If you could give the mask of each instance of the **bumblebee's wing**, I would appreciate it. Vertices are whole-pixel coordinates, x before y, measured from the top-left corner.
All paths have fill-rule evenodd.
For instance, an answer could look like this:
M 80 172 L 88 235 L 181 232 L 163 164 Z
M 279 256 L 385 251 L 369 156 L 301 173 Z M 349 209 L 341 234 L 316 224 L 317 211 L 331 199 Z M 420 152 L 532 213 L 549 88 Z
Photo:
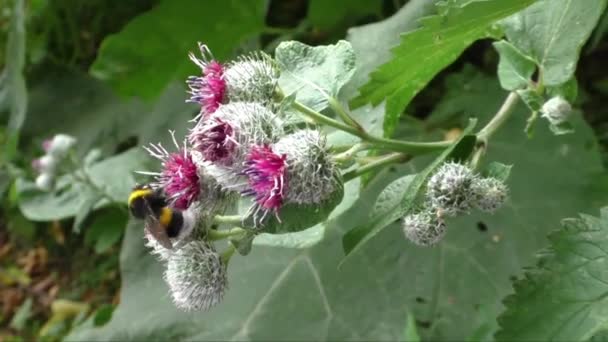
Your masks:
M 165 229 L 156 217 L 150 206 L 146 203 L 147 210 L 149 211 L 145 218 L 145 228 L 150 235 L 160 244 L 165 248 L 169 249 L 173 249 L 172 243 L 169 238 Z

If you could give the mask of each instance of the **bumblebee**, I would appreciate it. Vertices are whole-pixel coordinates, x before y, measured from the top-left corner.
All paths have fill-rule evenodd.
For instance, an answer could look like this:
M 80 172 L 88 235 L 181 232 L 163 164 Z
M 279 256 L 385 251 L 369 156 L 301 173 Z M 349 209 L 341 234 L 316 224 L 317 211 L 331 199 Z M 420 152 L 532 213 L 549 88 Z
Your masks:
M 128 199 L 128 205 L 132 216 L 145 222 L 145 228 L 150 235 L 162 246 L 168 249 L 173 249 L 172 238 L 176 238 L 183 232 L 192 228 L 193 222 L 184 211 L 178 210 L 170 207 L 165 197 L 159 189 L 154 189 L 148 185 L 136 185 L 133 189 Z

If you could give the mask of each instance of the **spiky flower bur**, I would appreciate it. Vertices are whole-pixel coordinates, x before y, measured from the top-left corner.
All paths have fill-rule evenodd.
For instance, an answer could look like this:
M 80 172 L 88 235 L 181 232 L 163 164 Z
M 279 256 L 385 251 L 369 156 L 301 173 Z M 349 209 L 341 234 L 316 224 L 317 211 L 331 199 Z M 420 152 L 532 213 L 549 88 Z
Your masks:
M 508 189 L 505 183 L 495 178 L 489 177 L 491 178 L 484 178 L 476 180 L 473 185 L 476 196 L 475 206 L 481 210 L 486 212 L 493 213 L 503 205 L 508 196 Z
M 572 108 L 569 102 L 560 96 L 555 96 L 543 104 L 541 109 L 542 117 L 546 118 L 552 125 L 559 125 L 565 123 L 572 114 Z
M 196 311 L 207 310 L 221 301 L 228 286 L 227 272 L 226 265 L 222 262 L 221 258 L 212 245 L 204 241 L 191 241 L 171 254 L 168 259 L 167 266 L 164 277 L 170 289 L 170 293 L 174 303 L 179 308 L 186 311 Z
M 152 185 L 156 188 L 161 188 L 170 201 L 172 206 L 178 209 L 184 210 L 188 208 L 193 202 L 197 200 L 200 194 L 201 184 L 196 164 L 194 163 L 190 149 L 185 143 L 180 147 L 175 139 L 174 132 L 171 133 L 177 152 L 170 153 L 160 144 L 152 144 L 148 147 L 144 147 L 151 155 L 161 161 L 161 172 L 139 172 L 141 173 L 155 176 L 156 180 Z
M 431 208 L 440 213 L 440 215 L 454 216 L 461 213 L 466 213 L 470 211 L 475 201 L 475 194 L 473 184 L 476 181 L 477 177 L 470 169 L 463 165 L 453 162 L 449 162 L 443 164 L 429 180 L 427 184 L 427 190 L 426 195 Z
M 304 129 L 288 135 L 280 139 L 273 147 L 276 154 L 286 156 L 286 181 L 285 202 L 300 204 L 318 204 L 329 198 L 334 191 L 340 186 L 340 174 L 330 154 L 326 144 L 326 137 L 319 131 L 308 129 Z
M 431 210 L 424 210 L 418 213 L 408 215 L 403 218 L 403 230 L 405 237 L 417 245 L 422 246 L 430 246 L 439 242 L 444 236 L 446 232 L 446 223 Z
M 247 179 L 247 188 L 242 191 L 243 195 L 254 197 L 254 204 L 250 210 L 250 212 L 254 218 L 254 223 L 263 221 L 267 214 L 271 212 L 276 215 L 278 211 L 283 204 L 286 190 L 285 178 L 286 168 L 286 155 L 280 155 L 274 152 L 272 148 L 268 145 L 256 146 L 252 147 L 245 162 L 246 167 L 243 172 Z
M 232 102 L 221 106 L 216 112 L 206 118 L 202 118 L 190 132 L 188 139 L 194 150 L 200 152 L 204 161 L 220 166 L 231 167 L 240 167 L 249 151 L 252 145 L 270 144 L 283 134 L 283 125 L 280 119 L 271 111 L 263 105 L 252 102 Z M 233 170 L 233 173 L 238 173 L 238 170 Z
M 243 56 L 228 65 L 225 71 L 224 76 L 227 88 L 227 98 L 229 102 L 242 101 L 258 102 L 267 105 L 271 103 L 278 83 L 279 76 L 279 72 L 268 55 L 260 52 Z
M 210 51 L 206 45 L 199 43 L 199 47 L 202 57 L 198 58 L 191 52 L 188 57 L 198 66 L 201 68 L 202 76 L 189 76 L 186 82 L 190 89 L 189 92 L 190 98 L 186 101 L 201 104 L 201 114 L 204 116 L 215 112 L 225 100 L 226 88 L 226 83 L 224 79 L 224 75 L 225 67 L 214 59 Z

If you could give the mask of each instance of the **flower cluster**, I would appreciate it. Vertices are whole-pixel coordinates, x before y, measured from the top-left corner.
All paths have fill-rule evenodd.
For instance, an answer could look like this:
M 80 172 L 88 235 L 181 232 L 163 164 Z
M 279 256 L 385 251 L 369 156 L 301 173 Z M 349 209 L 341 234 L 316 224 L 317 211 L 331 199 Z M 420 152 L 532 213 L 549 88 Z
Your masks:
M 56 134 L 53 138 L 46 140 L 42 143 L 42 147 L 45 152 L 45 154 L 39 158 L 32 160 L 32 168 L 39 173 L 35 181 L 36 185 L 40 190 L 49 191 L 53 188 L 57 174 L 59 164 L 65 159 L 71 148 L 75 145 L 76 141 L 74 137 L 64 134 Z
M 502 181 L 491 177 L 482 177 L 476 174 L 469 168 L 461 164 L 449 162 L 443 164 L 429 180 L 426 186 L 426 202 L 422 210 L 416 213 L 408 215 L 403 218 L 403 228 L 405 236 L 414 243 L 423 246 L 433 245 L 441 240 L 445 234 L 446 227 L 445 218 L 454 217 L 461 214 L 468 214 L 473 207 L 486 212 L 493 213 L 504 204 L 507 198 L 508 188 Z
M 220 214 L 240 197 L 247 197 L 253 202 L 247 214 L 253 224 L 246 228 L 255 233 L 262 231 L 272 215 L 281 223 L 281 209 L 286 205 L 316 205 L 327 199 L 341 184 L 340 174 L 329 152 L 324 134 L 314 129 L 292 129 L 276 111 L 275 94 L 279 75 L 270 57 L 260 53 L 242 57 L 228 64 L 217 61 L 205 45 L 199 45 L 201 57 L 190 54 L 190 59 L 201 68 L 201 74 L 187 78 L 190 97 L 187 101 L 198 104 L 200 109 L 183 141 L 179 142 L 171 131 L 175 149 L 168 150 L 160 144 L 152 144 L 146 147 L 149 154 L 160 161 L 160 170 L 155 172 L 141 172 L 155 177 L 150 185 L 163 193 L 169 206 L 181 212 L 184 223 L 193 228 L 172 238 L 173 249 L 166 249 L 150 235 L 146 235 L 147 244 L 166 265 L 165 278 L 176 306 L 186 310 L 206 310 L 220 301 L 227 287 L 226 270 L 229 250 L 219 254 L 208 237 L 214 232 L 210 227 L 214 216 Z

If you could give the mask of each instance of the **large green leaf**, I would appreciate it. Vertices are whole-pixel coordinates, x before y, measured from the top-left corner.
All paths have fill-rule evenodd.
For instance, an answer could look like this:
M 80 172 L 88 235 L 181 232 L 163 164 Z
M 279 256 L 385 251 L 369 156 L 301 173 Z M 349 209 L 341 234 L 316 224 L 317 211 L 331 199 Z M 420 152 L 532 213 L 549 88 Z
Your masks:
M 500 56 L 500 59 L 498 67 L 498 77 L 502 87 L 507 90 L 514 90 L 527 87 L 531 83 L 531 78 L 536 68 L 535 61 L 528 57 L 507 41 L 502 40 L 493 44 Z
M 551 246 L 540 254 L 537 267 L 528 270 L 524 278 L 514 283 L 515 293 L 504 300 L 507 310 L 499 318 L 501 329 L 496 336 L 499 341 L 530 340 L 544 340 L 585 341 L 599 332 L 608 328 L 607 296 L 608 292 L 608 271 L 605 265 L 608 255 L 608 208 L 603 208 L 600 218 L 584 215 L 577 219 L 567 219 L 563 221 L 563 228 L 549 235 Z
M 83 327 L 70 336 L 70 340 L 140 340 L 144 339 L 239 340 L 397 340 L 403 338 L 403 326 L 409 309 L 419 322 L 418 332 L 425 340 L 462 340 L 472 335 L 486 341 L 498 326 L 494 318 L 502 308 L 499 300 L 511 291 L 509 277 L 520 274 L 522 267 L 532 265 L 534 252 L 546 245 L 545 235 L 558 224 L 560 217 L 597 207 L 599 194 L 593 191 L 595 175 L 602 170 L 596 144 L 589 126 L 577 120 L 577 134 L 557 138 L 544 128 L 539 128 L 534 139 L 513 143 L 513 136 L 520 136 L 525 123 L 523 104 L 489 143 L 488 161 L 496 160 L 514 166 L 509 181 L 511 201 L 494 216 L 477 213 L 450 221 L 446 239 L 435 248 L 416 247 L 405 240 L 397 224 L 379 234 L 338 271 L 337 266 L 342 257 L 340 236 L 353 227 L 366 221 L 378 195 L 391 181 L 405 173 L 415 172 L 409 165 L 385 173 L 370 184 L 353 207 L 327 223 L 324 238 L 312 248 L 300 249 L 256 245 L 247 257 L 234 256 L 229 269 L 230 289 L 222 303 L 207 313 L 186 314 L 178 312 L 169 301 L 160 265 L 145 252 L 140 229 L 128 229 L 122 256 L 122 301 L 108 325 L 100 328 Z M 500 88 L 496 79 L 468 73 L 460 76 L 446 99 L 465 94 L 470 101 L 453 109 L 479 117 L 483 125 L 489 120 L 493 108 L 497 109 L 506 95 Z M 578 165 L 575 170 L 564 165 Z
M 208 45 L 216 58 L 223 59 L 231 56 L 236 46 L 247 38 L 258 34 L 264 28 L 265 1 L 209 0 L 205 1 L 191 0 L 162 0 L 158 6 L 134 19 L 120 32 L 105 39 L 102 44 L 97 58 L 91 69 L 91 73 L 100 79 L 107 80 L 123 95 L 136 95 L 146 98 L 151 98 L 159 95 L 166 85 L 173 80 L 185 79 L 186 75 L 200 73 L 187 57 L 189 51 L 197 52 L 196 42 L 200 41 Z
M 328 104 L 328 97 L 337 97 L 341 89 L 350 79 L 355 71 L 355 54 L 349 42 L 341 40 L 334 45 L 312 47 L 296 41 L 290 41 L 279 44 L 275 52 L 275 58 L 281 69 L 281 76 L 279 80 L 279 84 L 285 94 L 290 95 L 296 92 L 296 100 L 300 101 L 316 111 L 320 111 L 326 108 Z
M 386 115 L 384 121 L 384 132 L 386 136 L 391 135 L 396 128 L 400 114 L 411 100 L 438 72 L 451 63 L 472 43 L 476 40 L 491 35 L 490 26 L 497 21 L 530 5 L 536 0 L 494 0 L 478 1 L 441 3 L 438 15 L 427 17 L 420 21 L 422 27 L 403 35 L 400 45 L 393 49 L 393 59 L 381 66 L 371 74 L 371 78 L 369 82 L 360 88 L 360 95 L 351 101 L 351 106 L 358 107 L 370 102 L 376 106 L 386 99 Z
M 580 50 L 597 23 L 606 6 L 606 0 L 542 0 L 523 11 L 503 21 L 502 25 L 509 40 L 526 55 L 534 59 L 542 71 L 543 80 L 546 85 L 559 85 L 569 80 L 575 72 Z

